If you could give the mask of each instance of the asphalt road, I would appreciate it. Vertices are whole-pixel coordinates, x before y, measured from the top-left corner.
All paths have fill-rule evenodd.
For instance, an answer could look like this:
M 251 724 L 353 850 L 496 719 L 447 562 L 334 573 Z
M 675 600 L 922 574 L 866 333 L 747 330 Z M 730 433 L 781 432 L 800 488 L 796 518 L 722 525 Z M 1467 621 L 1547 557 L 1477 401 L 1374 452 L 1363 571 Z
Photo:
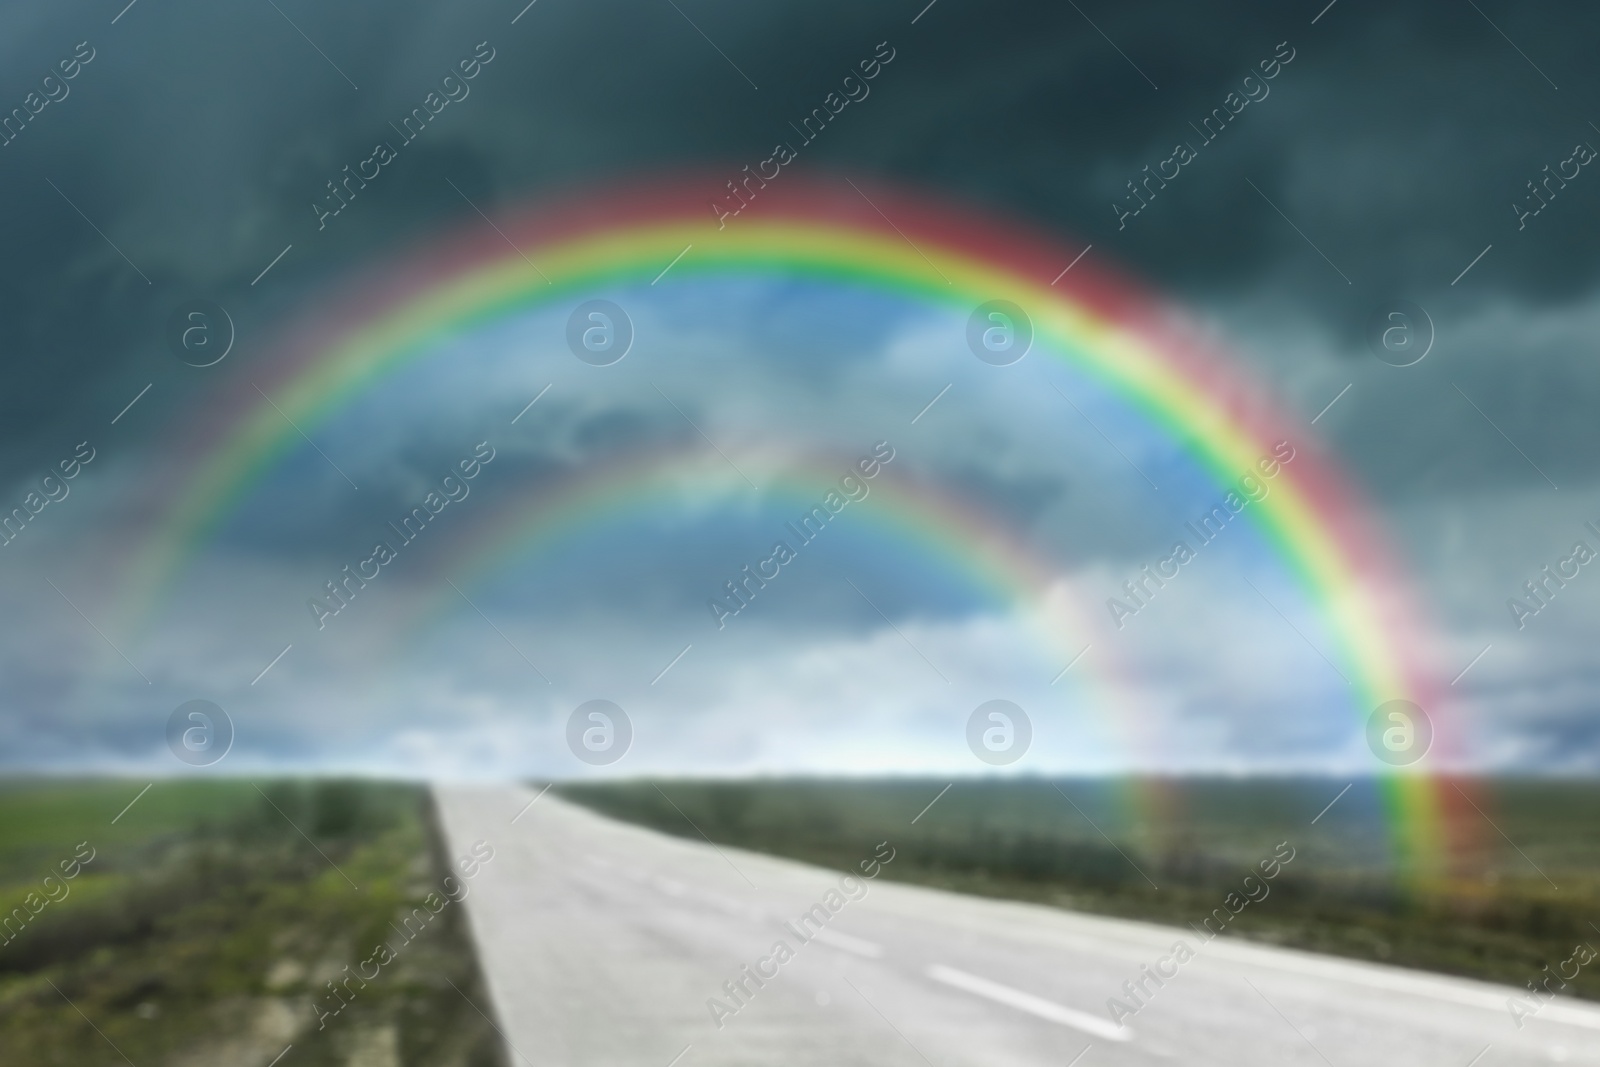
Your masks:
M 452 855 L 465 857 L 475 841 L 487 841 L 496 852 L 470 882 L 464 903 L 494 1003 L 478 1007 L 493 1017 L 511 1048 L 511 1062 L 544 1067 L 687 1067 L 795 1064 L 931 1067 L 1106 1067 L 1177 1062 L 1222 1067 L 1409 1067 L 1479 1067 L 1555 1063 L 1600 1065 L 1600 1009 L 1567 1000 L 1549 1004 L 1517 1029 L 1505 1004 L 1510 988 L 1222 939 L 1204 943 L 1194 932 L 874 881 L 840 884 L 840 873 L 624 825 L 523 787 L 438 786 L 436 792 Z M 1142 1007 L 1119 1028 L 1112 1023 L 1106 1002 L 1123 988 L 1165 957 L 1163 986 L 1146 977 Z M 1180 964 L 1171 951 L 1181 938 L 1195 954 Z

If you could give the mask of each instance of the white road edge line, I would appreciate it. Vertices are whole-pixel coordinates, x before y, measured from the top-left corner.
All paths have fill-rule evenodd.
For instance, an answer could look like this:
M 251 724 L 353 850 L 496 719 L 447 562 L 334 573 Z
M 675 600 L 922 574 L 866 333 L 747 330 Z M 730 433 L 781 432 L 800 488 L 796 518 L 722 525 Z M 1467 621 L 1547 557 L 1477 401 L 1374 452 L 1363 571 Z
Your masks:
M 1207 947 L 1211 956 L 1255 971 L 1267 966 L 1281 973 L 1325 981 L 1337 981 L 1369 991 L 1393 992 L 1425 999 L 1447 1002 L 1494 1012 L 1503 1011 L 1508 992 L 1517 992 L 1513 987 L 1495 988 L 1474 980 L 1413 971 L 1359 961 L 1297 953 L 1273 952 L 1268 959 L 1244 944 L 1224 944 L 1220 939 Z M 1600 1008 L 1574 999 L 1570 1004 L 1546 1003 L 1539 1015 L 1542 1022 L 1556 1022 L 1600 1031 Z
M 1134 1035 L 1130 1029 L 1118 1026 L 1103 1018 L 1068 1008 L 1017 989 L 940 964 L 933 964 L 924 971 L 929 978 L 953 987 L 1110 1041 L 1125 1042 L 1132 1040 Z

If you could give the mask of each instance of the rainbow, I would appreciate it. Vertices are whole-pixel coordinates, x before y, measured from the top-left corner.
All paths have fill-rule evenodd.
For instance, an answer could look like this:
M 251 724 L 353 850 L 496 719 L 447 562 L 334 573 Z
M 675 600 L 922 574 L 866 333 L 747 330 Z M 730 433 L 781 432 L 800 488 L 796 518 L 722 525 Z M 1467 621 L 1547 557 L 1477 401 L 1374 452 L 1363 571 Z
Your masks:
M 1421 630 L 1402 592 L 1407 588 L 1366 508 L 1333 465 L 1273 414 L 1271 406 L 1165 306 L 1087 260 L 1064 272 L 1071 255 L 994 220 L 952 212 L 948 206 L 868 185 L 863 189 L 786 175 L 749 211 L 719 228 L 704 199 L 714 181 L 605 192 L 503 223 L 504 236 L 478 227 L 435 244 L 354 286 L 333 311 L 305 322 L 281 345 L 265 388 L 276 408 L 245 387 L 183 450 L 202 459 L 151 531 L 128 584 L 125 601 L 141 619 L 154 609 L 181 569 L 259 481 L 300 441 L 283 416 L 307 431 L 327 420 L 358 394 L 448 337 L 549 302 L 571 303 L 609 286 L 649 283 L 671 265 L 668 282 L 750 273 L 804 278 L 888 293 L 965 314 L 979 303 L 1002 297 L 1027 309 L 1035 329 L 1035 348 L 1061 359 L 1139 412 L 1224 487 L 1284 439 L 1295 441 L 1298 457 L 1248 515 L 1322 616 L 1360 721 L 1387 699 L 1404 698 L 1433 709 L 1437 688 L 1421 653 Z M 1399 862 L 1419 875 L 1436 870 L 1447 850 L 1444 815 L 1450 805 L 1426 774 L 1396 773 L 1383 778 L 1383 800 Z M 559 504 L 571 517 L 529 520 L 528 535 L 603 513 L 609 503 L 645 484 L 639 477 L 586 497 L 580 488 Z
M 888 466 L 871 481 L 866 499 L 850 506 L 848 524 L 878 551 L 920 555 L 932 573 L 981 595 L 986 611 L 1025 611 L 1025 626 L 1039 637 L 1038 656 L 1065 691 L 1071 685 L 1073 705 L 1098 709 L 1109 742 L 1131 745 L 1138 714 L 1126 697 L 1125 668 L 1111 642 L 1094 641 L 1095 626 L 1080 607 L 1093 599 L 1076 593 L 1057 565 L 972 503 L 925 481 L 900 478 Z M 589 464 L 536 494 L 511 496 L 508 503 L 435 546 L 432 559 L 440 562 L 418 576 L 428 594 L 397 609 L 391 622 L 407 642 L 423 647 L 439 625 L 461 612 L 461 593 L 492 587 L 515 563 L 560 552 L 592 531 L 635 518 L 707 508 L 748 497 L 748 487 L 721 456 L 702 447 L 633 449 Z M 815 503 L 855 457 L 786 454 L 769 458 L 747 453 L 740 457 L 762 471 L 761 501 L 798 516 Z M 1165 820 L 1164 798 L 1151 788 L 1127 789 L 1126 807 L 1132 820 L 1154 825 Z M 774 532 L 798 544 L 792 533 Z
M 448 564 L 446 576 L 466 590 L 484 586 L 518 558 L 534 557 L 592 528 L 627 519 L 742 496 L 747 487 L 722 458 L 699 447 L 627 452 L 608 462 L 586 465 L 560 483 L 538 494 L 513 498 L 510 506 L 474 525 L 436 554 Z M 897 477 L 888 467 L 870 482 L 861 506 L 851 505 L 851 524 L 864 523 L 884 542 L 918 551 L 983 594 L 994 607 L 1033 606 L 1051 654 L 1063 649 L 1082 651 L 1094 629 L 1079 607 L 1087 598 L 1071 595 L 1067 579 L 1040 553 L 976 507 L 934 486 Z M 788 456 L 768 465 L 761 491 L 763 502 L 787 506 L 797 515 L 816 502 L 853 457 Z M 456 593 L 441 580 L 408 625 L 419 631 L 460 606 Z M 1114 686 L 1105 684 L 1112 653 L 1105 649 L 1097 655 L 1099 704 L 1115 700 Z

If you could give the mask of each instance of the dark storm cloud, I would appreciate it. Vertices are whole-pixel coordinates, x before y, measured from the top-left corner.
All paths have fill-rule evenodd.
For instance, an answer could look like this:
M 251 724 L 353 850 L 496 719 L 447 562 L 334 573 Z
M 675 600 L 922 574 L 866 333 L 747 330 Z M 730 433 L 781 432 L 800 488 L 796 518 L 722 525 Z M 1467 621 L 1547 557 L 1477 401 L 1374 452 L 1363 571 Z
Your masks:
M 1486 414 L 1559 485 L 1592 479 L 1593 421 L 1584 415 L 1600 386 L 1578 307 L 1594 287 L 1600 178 L 1585 172 L 1521 230 L 1511 204 L 1579 139 L 1600 139 L 1585 117 L 1597 77 L 1586 57 L 1600 14 L 1575 6 L 1537 11 L 1485 8 L 1516 47 L 1467 4 L 1425 4 L 1396 11 L 1345 0 L 1311 23 L 1321 4 L 1152 4 L 1084 10 L 1040 4 L 937 4 L 910 25 L 921 4 L 756 6 L 632 0 L 576 5 L 544 0 L 511 25 L 519 3 L 286 5 L 139 4 L 112 23 L 110 8 L 54 9 L 8 37 L 0 99 L 20 106 L 45 73 L 87 40 L 95 57 L 0 155 L 0 344 L 11 356 L 0 404 L 4 473 L 23 478 L 154 379 L 149 409 L 170 411 L 191 395 L 196 376 L 165 353 L 160 328 L 177 301 L 203 292 L 234 310 L 246 359 L 292 310 L 344 271 L 449 222 L 476 218 L 463 193 L 491 214 L 529 195 L 682 166 L 739 165 L 762 158 L 853 64 L 887 39 L 897 58 L 803 156 L 800 166 L 888 176 L 969 200 L 1068 238 L 1203 306 L 1275 301 L 1303 334 L 1368 378 L 1323 425 L 1375 493 L 1453 493 L 1541 479 L 1487 424 Z M 480 41 L 495 57 L 448 108 L 323 230 L 312 207 L 330 181 L 361 160 Z M 1283 42 L 1295 57 L 1166 190 L 1120 230 L 1113 202 L 1192 130 Z M 1373 365 L 1360 337 L 1373 307 L 1395 294 L 1422 301 L 1438 323 L 1439 350 L 1407 376 Z M 1268 379 L 1312 358 L 1286 349 L 1263 356 Z M 290 242 L 295 248 L 256 288 L 249 283 Z M 1489 243 L 1495 247 L 1456 287 L 1449 282 Z
M 493 219 L 528 199 L 688 169 L 727 177 L 756 162 L 883 40 L 895 60 L 799 158 L 800 170 L 879 177 L 991 210 L 1080 250 L 1196 307 L 1303 425 L 1347 384 L 1352 387 L 1313 429 L 1389 509 L 1462 664 L 1495 645 L 1457 690 L 1485 709 L 1484 760 L 1532 766 L 1594 766 L 1594 674 L 1586 665 L 1600 621 L 1574 596 L 1527 634 L 1509 630 L 1502 604 L 1594 510 L 1554 517 L 1546 503 L 1594 488 L 1600 311 L 1593 237 L 1600 222 L 1600 174 L 1588 165 L 1525 221 L 1512 208 L 1582 140 L 1600 146 L 1594 45 L 1600 12 L 1574 4 L 1522 9 L 1503 0 L 1383 6 L 1369 0 L 1055 5 L 957 0 L 757 5 L 714 0 L 472 0 L 463 3 L 152 0 L 16 7 L 0 16 L 0 115 L 40 108 L 0 154 L 0 480 L 32 480 L 88 437 L 106 456 L 23 550 L 0 594 L 15 616 L 45 620 L 1 652 L 14 691 L 0 725 L 10 760 L 141 752 L 197 675 L 218 693 L 244 691 L 292 636 L 298 645 L 268 683 L 322 695 L 298 714 L 344 721 L 356 742 L 389 712 L 351 669 L 411 580 L 454 549 L 446 525 L 324 632 L 311 630 L 302 601 L 482 437 L 473 418 L 398 418 L 349 455 L 361 492 L 308 452 L 305 480 L 260 494 L 231 535 L 227 603 L 120 659 L 80 623 L 108 616 L 95 567 L 129 548 L 100 489 L 122 472 L 137 498 L 141 442 L 176 440 L 221 383 L 274 378 L 272 336 L 361 265 L 386 261 L 444 225 L 487 226 L 464 196 Z M 1010 682 L 1040 668 L 1004 654 L 1025 641 L 961 603 L 935 618 L 914 569 L 862 573 L 838 542 L 823 542 L 730 633 L 711 630 L 676 671 L 685 719 L 736 738 L 749 706 L 789 703 L 804 740 L 818 705 L 868 692 L 908 722 L 928 709 L 915 686 L 940 682 L 921 653 L 964 680 L 963 655 Z M 1124 558 L 1148 559 L 1144 484 L 1118 466 L 1113 487 L 1084 454 L 1120 462 L 1086 423 L 1078 463 L 1006 454 L 982 435 L 1005 410 L 955 391 L 906 438 L 901 470 L 926 476 L 1118 582 Z M 511 638 L 546 665 L 626 666 L 645 685 L 682 645 L 653 623 L 704 597 L 774 537 L 764 519 L 710 529 L 661 568 L 653 555 L 550 583 L 540 604 L 484 603 L 510 637 L 467 615 L 464 636 L 503 656 L 511 691 L 531 680 Z M 898 323 L 860 324 L 846 307 L 769 288 L 745 312 L 770 324 L 769 377 L 740 387 L 787 381 L 841 450 L 869 438 L 897 378 L 876 364 Z M 699 442 L 695 429 L 638 380 L 587 405 L 556 387 L 473 490 L 474 521 L 614 453 Z M 1239 697 L 1198 682 L 1210 657 L 1274 647 L 1275 617 L 1254 617 L 1231 576 L 1196 573 L 1161 601 L 1144 640 L 1165 650 L 1143 680 L 1170 697 L 1175 738 L 1216 759 L 1208 714 Z M 494 57 L 338 216 L 317 219 L 329 182 L 355 167 L 483 41 Z M 236 354 L 214 374 L 181 365 L 165 348 L 161 328 L 178 302 L 202 294 L 226 304 L 240 331 Z M 1139 214 L 1118 222 L 1129 182 L 1154 169 L 1270 57 L 1294 57 Z M 1372 310 L 1397 295 L 1425 305 L 1438 330 L 1429 359 L 1404 371 L 1375 362 L 1362 337 Z M 716 308 L 685 304 L 670 323 L 682 348 L 633 356 L 623 372 L 692 351 L 702 310 L 711 340 L 734 333 Z M 419 709 L 473 705 L 493 687 L 474 676 L 421 686 L 395 683 Z M 1320 662 L 1300 654 L 1234 664 L 1239 687 L 1271 675 L 1287 694 Z M 267 749 L 298 759 L 318 749 L 277 707 L 251 727 Z M 717 439 L 732 387 L 696 394 L 691 376 L 666 388 Z M 83 43 L 94 51 L 62 95 L 41 81 Z M 68 534 L 78 523 L 109 532 L 92 560 Z M 1269 702 L 1254 689 L 1243 722 L 1270 721 Z M 617 638 L 610 605 L 647 616 Z M 153 389 L 112 434 L 108 422 L 149 382 Z M 796 636 L 837 646 L 795 659 Z M 1450 552 L 1430 530 L 1463 530 Z M 104 722 L 85 708 L 134 709 Z M 347 459 L 335 426 L 322 444 Z M 823 348 L 824 363 L 781 358 Z M 97 691 L 96 655 L 114 672 Z M 50 573 L 77 605 L 40 583 Z M 366 718 L 342 697 L 368 697 Z
M 879 38 L 895 42 L 898 64 L 808 152 L 805 165 L 877 172 L 931 186 L 1096 242 L 1097 252 L 1204 302 L 1269 294 L 1370 376 L 1360 331 L 1375 303 L 1396 293 L 1422 300 L 1437 317 L 1442 344 L 1432 363 L 1358 391 L 1325 426 L 1376 493 L 1463 492 L 1540 478 L 1457 393 L 1466 393 L 1559 484 L 1593 477 L 1584 447 L 1597 433 L 1574 399 L 1600 394 L 1600 376 L 1580 337 L 1551 339 L 1538 320 L 1593 287 L 1594 259 L 1584 246 L 1600 201 L 1579 183 L 1521 231 L 1509 204 L 1588 127 L 1565 101 L 1588 93 L 1580 51 L 1590 13 L 1496 17 L 1564 88 L 1559 95 L 1473 11 L 1450 4 L 1383 13 L 1344 3 L 1317 23 L 1265 5 L 1199 9 L 1179 4 L 1093 13 L 1126 60 L 1075 13 L 1017 6 L 976 12 L 947 2 L 918 21 L 819 8 L 759 14 L 725 5 L 686 10 L 762 88 L 758 94 L 668 5 L 537 6 L 514 27 L 496 4 L 438 13 L 393 8 L 290 13 L 362 89 L 356 92 L 269 7 L 247 18 L 219 18 L 192 4 L 135 13 L 94 34 L 65 15 L 14 45 L 17 67 L 88 37 L 98 51 L 68 99 L 49 107 L 7 151 L 6 214 L 4 276 L 6 346 L 16 354 L 5 399 L 12 474 L 41 463 L 69 427 L 102 418 L 152 377 L 183 375 L 155 340 L 170 305 L 197 291 L 236 301 L 244 328 L 262 331 L 342 266 L 470 213 L 446 178 L 488 210 L 531 192 L 677 165 L 759 158 L 829 80 Z M 485 38 L 498 52 L 467 98 L 449 110 L 321 233 L 309 202 L 432 85 L 432 75 Z M 1120 232 L 1111 203 L 1285 39 L 1296 57 L 1236 122 Z M 1499 336 L 1459 328 L 1493 298 L 1508 301 Z M 50 178 L 153 280 L 150 286 L 43 179 Z M 283 246 L 297 245 L 260 291 L 247 282 Z M 1491 241 L 1496 247 L 1456 289 L 1447 280 Z M 1317 243 L 1313 249 L 1264 198 Z
M 644 447 L 668 452 L 700 443 L 693 429 L 671 408 L 616 405 L 601 408 L 552 397 L 540 401 L 537 431 L 510 435 L 504 420 L 437 418 L 434 424 L 407 422 L 383 427 L 381 431 L 356 430 L 341 456 L 342 466 L 357 476 L 361 490 L 351 492 L 343 474 L 309 447 L 299 448 L 279 473 L 246 501 L 222 538 L 226 546 L 287 560 L 328 562 L 369 541 L 391 521 L 404 517 L 431 492 L 440 492 L 443 478 L 454 477 L 453 492 L 463 491 L 457 466 L 482 440 L 493 450 L 492 471 L 464 486 L 474 509 L 501 509 L 555 490 L 598 464 L 636 454 Z
M 1162 3 L 1090 11 L 1105 38 L 1074 10 L 1044 4 L 937 5 L 911 26 L 918 6 L 794 5 L 778 10 L 704 1 L 683 8 L 728 57 L 724 60 L 671 4 L 624 0 L 590 5 L 539 4 L 511 26 L 517 4 L 284 6 L 315 48 L 268 3 L 225 10 L 197 2 L 136 6 L 111 26 L 109 9 L 55 10 L 9 40 L 3 100 L 17 103 L 82 39 L 96 51 L 63 100 L 46 107 L 4 151 L 1 279 L 6 347 L 15 354 L 5 420 L 14 445 L 33 439 L 135 362 L 159 360 L 158 328 L 173 302 L 199 289 L 240 301 L 272 299 L 248 282 L 289 241 L 297 245 L 270 284 L 298 291 L 346 264 L 470 211 L 445 178 L 489 207 L 535 191 L 679 165 L 756 160 L 880 39 L 898 51 L 871 94 L 806 151 L 803 165 L 885 172 L 1092 240 L 1107 257 L 1198 295 L 1293 283 L 1314 315 L 1347 334 L 1390 291 L 1444 299 L 1449 279 L 1486 243 L 1498 245 L 1461 299 L 1499 292 L 1543 302 L 1577 297 L 1596 277 L 1586 238 L 1600 221 L 1600 197 L 1576 187 L 1521 233 L 1509 205 L 1528 181 L 1592 131 L 1583 115 L 1596 78 L 1584 55 L 1600 17 L 1582 8 L 1489 12 L 1562 89 L 1559 94 L 1469 5 L 1432 4 L 1391 11 L 1346 1 L 1310 25 L 1314 5 Z M 464 100 L 453 105 L 321 233 L 310 205 L 327 182 L 358 161 L 480 40 L 497 51 Z M 1143 214 L 1119 232 L 1111 203 L 1283 41 L 1297 55 L 1256 102 Z M 1356 282 L 1348 287 L 1247 183 L 1249 177 Z M 46 181 L 47 177 L 122 250 L 145 280 Z

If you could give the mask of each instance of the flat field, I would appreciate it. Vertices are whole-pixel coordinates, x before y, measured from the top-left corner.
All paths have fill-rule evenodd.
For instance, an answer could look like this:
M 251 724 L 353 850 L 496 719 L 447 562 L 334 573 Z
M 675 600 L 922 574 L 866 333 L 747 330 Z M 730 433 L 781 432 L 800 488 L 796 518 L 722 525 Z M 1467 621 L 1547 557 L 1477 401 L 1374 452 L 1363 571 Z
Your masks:
M 563 796 L 608 814 L 669 832 L 845 869 L 886 839 L 899 851 L 887 878 L 1181 926 L 1197 923 L 1250 890 L 1244 881 L 1285 842 L 1295 857 L 1226 928 L 1227 935 L 1522 985 L 1571 956 L 1579 942 L 1600 947 L 1600 783 L 1568 780 L 1482 780 L 1459 783 L 1479 806 L 1460 803 L 1447 831 L 1465 840 L 1454 875 L 1405 884 L 1397 878 L 1391 836 L 1372 782 L 1313 778 L 939 779 L 809 779 L 728 781 L 648 780 L 557 785 Z M 1565 992 L 1600 1000 L 1600 966 L 1582 970 Z
M 293 1044 L 292 1067 L 375 1066 L 500 1067 L 499 1041 L 472 1003 L 488 1009 L 458 905 L 445 906 L 412 940 L 396 929 L 448 872 L 434 835 L 429 794 L 416 785 L 344 781 L 200 781 L 147 783 L 100 780 L 6 783 L 0 794 L 0 1063 L 108 1067 L 226 1063 L 238 1067 L 264 1067 Z M 398 947 L 394 959 L 369 982 L 343 980 L 382 941 Z M 338 979 L 343 1001 L 326 983 Z

